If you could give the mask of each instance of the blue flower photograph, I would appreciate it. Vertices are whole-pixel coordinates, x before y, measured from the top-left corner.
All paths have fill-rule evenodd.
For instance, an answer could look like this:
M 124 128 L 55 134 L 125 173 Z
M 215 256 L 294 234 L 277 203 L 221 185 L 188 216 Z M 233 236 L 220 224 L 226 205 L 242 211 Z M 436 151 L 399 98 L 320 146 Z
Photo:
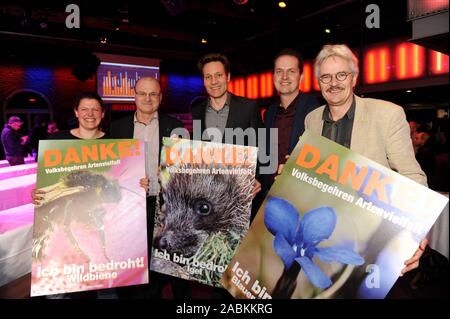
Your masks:
M 273 243 L 274 250 L 284 264 L 284 270 L 272 293 L 272 298 L 290 298 L 296 287 L 298 274 L 303 269 L 307 279 L 318 288 L 324 289 L 332 286 L 332 281 L 319 267 L 314 261 L 314 257 L 325 263 L 337 262 L 343 264 L 362 265 L 365 259 L 348 247 L 326 246 L 327 242 L 335 229 L 337 221 L 336 213 L 332 207 L 322 206 L 304 213 L 301 219 L 298 211 L 291 203 L 284 199 L 275 197 L 270 197 L 267 202 L 264 214 L 264 223 L 270 233 L 275 236 Z

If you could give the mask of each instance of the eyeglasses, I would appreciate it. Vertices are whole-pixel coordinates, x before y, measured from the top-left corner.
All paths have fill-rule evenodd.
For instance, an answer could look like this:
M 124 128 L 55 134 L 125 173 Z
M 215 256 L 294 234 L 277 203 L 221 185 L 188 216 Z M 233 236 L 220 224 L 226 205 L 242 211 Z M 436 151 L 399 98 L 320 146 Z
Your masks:
M 155 98 L 160 96 L 160 93 L 154 92 L 147 93 L 145 92 L 136 92 L 136 96 L 143 98 L 147 97 L 148 96 L 152 98 Z
M 204 80 L 209 81 L 210 81 L 214 78 L 215 80 L 219 80 L 223 78 L 226 75 L 223 73 L 216 73 L 212 75 L 210 74 L 208 74 L 204 76 Z
M 341 71 L 343 72 L 339 72 L 334 75 L 337 81 L 341 82 L 346 80 L 348 76 L 348 75 L 353 74 L 353 72 L 349 72 Z M 323 83 L 323 84 L 327 84 L 331 82 L 333 77 L 333 75 L 331 74 L 325 74 L 319 77 L 319 81 Z

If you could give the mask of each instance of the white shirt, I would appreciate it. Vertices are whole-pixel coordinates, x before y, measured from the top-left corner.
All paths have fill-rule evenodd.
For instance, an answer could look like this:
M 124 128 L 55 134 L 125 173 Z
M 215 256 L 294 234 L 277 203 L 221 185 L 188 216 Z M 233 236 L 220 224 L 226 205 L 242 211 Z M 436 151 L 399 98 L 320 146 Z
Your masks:
M 145 166 L 146 176 L 150 179 L 149 190 L 149 195 L 157 195 L 159 190 L 158 175 L 159 151 L 159 125 L 158 114 L 156 111 L 151 119 L 149 124 L 142 123 L 137 120 L 136 113 L 134 116 L 134 138 L 144 141 L 145 145 Z

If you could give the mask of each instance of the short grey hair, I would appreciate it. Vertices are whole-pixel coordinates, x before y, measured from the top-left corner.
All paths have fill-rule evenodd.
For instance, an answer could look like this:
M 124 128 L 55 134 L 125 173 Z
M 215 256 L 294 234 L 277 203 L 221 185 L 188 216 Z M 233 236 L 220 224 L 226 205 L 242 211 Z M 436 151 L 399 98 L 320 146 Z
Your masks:
M 349 64 L 350 68 L 354 75 L 359 74 L 358 59 L 348 46 L 344 44 L 337 44 L 333 45 L 329 44 L 323 46 L 321 50 L 318 54 L 315 60 L 315 74 L 317 79 L 319 76 L 319 67 L 324 61 L 330 57 L 335 56 L 339 57 L 345 60 Z

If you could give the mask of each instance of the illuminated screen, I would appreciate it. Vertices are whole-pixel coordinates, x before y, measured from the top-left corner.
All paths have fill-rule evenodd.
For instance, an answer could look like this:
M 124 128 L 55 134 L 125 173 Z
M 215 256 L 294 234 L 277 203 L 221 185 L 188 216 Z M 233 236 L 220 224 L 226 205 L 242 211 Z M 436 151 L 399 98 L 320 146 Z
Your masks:
M 153 59 L 96 53 L 96 55 L 101 61 L 101 63 L 97 70 L 97 91 L 104 101 L 109 103 L 126 102 L 134 101 L 134 88 L 138 79 L 149 76 L 159 80 L 159 60 Z

